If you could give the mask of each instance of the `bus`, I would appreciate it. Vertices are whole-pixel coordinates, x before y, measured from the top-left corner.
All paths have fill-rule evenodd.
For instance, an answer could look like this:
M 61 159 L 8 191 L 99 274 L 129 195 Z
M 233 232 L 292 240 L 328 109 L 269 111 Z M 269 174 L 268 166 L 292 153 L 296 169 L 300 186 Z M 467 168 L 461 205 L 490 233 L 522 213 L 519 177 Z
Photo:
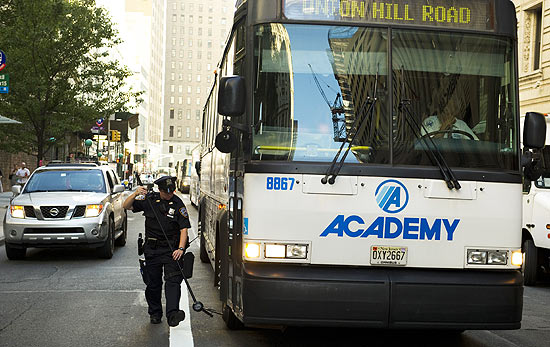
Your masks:
M 363 0 L 250 0 L 238 2 L 231 31 L 203 111 L 199 212 L 200 260 L 213 266 L 213 285 L 218 286 L 224 322 L 231 329 L 247 326 L 333 326 L 399 329 L 437 329 L 459 331 L 470 329 L 520 329 L 523 299 L 521 235 L 522 176 L 536 177 L 537 152 L 544 146 L 545 124 L 542 114 L 528 113 L 524 128 L 525 154 L 520 149 L 515 5 L 509 0 L 394 0 L 390 2 Z
M 200 178 L 200 145 L 196 145 L 191 151 L 191 165 L 192 163 L 190 179 L 189 196 L 190 201 L 193 206 L 198 206 L 198 202 L 200 194 L 200 184 L 199 186 Z
M 192 168 L 192 163 L 191 159 L 184 159 L 183 162 L 177 162 L 177 187 L 180 192 L 185 194 L 189 193 L 190 189 L 190 185 Z

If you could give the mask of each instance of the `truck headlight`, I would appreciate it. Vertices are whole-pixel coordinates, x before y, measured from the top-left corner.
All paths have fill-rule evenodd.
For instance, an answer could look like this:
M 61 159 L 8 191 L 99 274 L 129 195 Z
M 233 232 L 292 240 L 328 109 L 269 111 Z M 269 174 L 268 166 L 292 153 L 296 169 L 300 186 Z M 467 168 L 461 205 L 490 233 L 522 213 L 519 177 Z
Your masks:
M 15 218 L 19 218 L 23 219 L 25 218 L 24 207 L 24 206 L 15 205 L 11 205 L 10 208 L 11 213 L 11 217 Z
M 97 217 L 101 213 L 103 209 L 103 205 L 101 204 L 97 205 L 87 205 L 86 208 L 85 217 Z

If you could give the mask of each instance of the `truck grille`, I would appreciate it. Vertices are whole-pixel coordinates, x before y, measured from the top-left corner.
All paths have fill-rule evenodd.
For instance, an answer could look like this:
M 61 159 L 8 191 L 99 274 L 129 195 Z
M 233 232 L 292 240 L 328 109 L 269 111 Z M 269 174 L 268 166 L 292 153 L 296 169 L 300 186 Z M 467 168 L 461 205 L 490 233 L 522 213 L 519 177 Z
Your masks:
M 80 234 L 84 233 L 84 229 L 82 228 L 25 228 L 24 230 L 24 234 L 67 234 L 71 233 L 72 234 Z
M 78 217 L 83 217 L 85 215 L 86 207 L 85 205 L 78 205 L 80 206 L 76 206 L 74 211 L 73 214 L 73 218 Z
M 36 218 L 36 216 L 35 211 L 33 206 L 24 206 L 25 216 L 28 217 L 32 218 Z
M 66 214 L 68 210 L 68 206 L 41 206 L 40 209 L 42 214 L 44 218 L 65 218 Z

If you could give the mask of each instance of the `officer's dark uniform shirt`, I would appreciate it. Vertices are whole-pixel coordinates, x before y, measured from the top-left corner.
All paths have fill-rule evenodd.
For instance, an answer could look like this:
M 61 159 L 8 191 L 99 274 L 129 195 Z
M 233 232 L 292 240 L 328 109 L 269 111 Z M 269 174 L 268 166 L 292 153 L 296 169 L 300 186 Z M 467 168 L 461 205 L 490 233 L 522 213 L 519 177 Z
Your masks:
M 179 242 L 180 230 L 186 228 L 192 228 L 188 217 L 188 213 L 184 204 L 180 198 L 175 195 L 169 200 L 164 200 L 160 198 L 160 193 L 154 192 L 147 195 L 149 201 L 145 200 L 145 196 L 137 196 L 134 201 L 132 206 L 135 213 L 143 211 L 146 218 L 145 227 L 145 234 L 146 238 L 155 238 L 159 240 L 164 240 L 165 238 L 155 215 L 156 214 L 163 224 L 166 233 L 169 239 Z M 156 211 L 151 210 L 151 205 Z

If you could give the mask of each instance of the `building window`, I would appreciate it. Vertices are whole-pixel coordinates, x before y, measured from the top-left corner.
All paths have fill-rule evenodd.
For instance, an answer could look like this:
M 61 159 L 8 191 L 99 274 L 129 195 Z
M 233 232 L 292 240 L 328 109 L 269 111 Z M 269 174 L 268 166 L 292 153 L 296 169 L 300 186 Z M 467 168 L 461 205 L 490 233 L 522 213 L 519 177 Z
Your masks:
M 188 57 L 190 60 L 193 56 L 193 54 L 191 50 L 189 51 L 188 52 Z
M 181 85 L 179 85 L 178 89 L 179 93 L 182 93 L 183 91 L 183 86 Z
M 212 25 L 212 21 L 213 21 L 212 17 L 208 17 L 208 24 L 211 25 Z
M 202 53 L 203 52 L 199 51 L 197 53 L 197 59 L 201 59 L 202 57 Z
M 196 105 L 200 105 L 200 98 L 196 98 Z
M 208 52 L 207 53 L 207 59 L 210 59 L 208 60 L 212 59 L 212 52 L 210 51 Z
M 226 19 L 227 18 L 223 17 L 221 19 L 221 24 L 224 25 L 226 24 Z
M 180 121 L 183 117 L 183 111 L 180 109 L 178 109 L 178 118 Z
M 198 127 L 196 127 L 195 130 L 195 138 L 199 138 L 200 134 L 200 131 Z
M 189 23 L 192 24 L 193 24 L 193 17 L 191 14 L 189 17 Z
M 541 68 L 541 50 L 542 28 L 542 7 L 533 10 L 533 18 L 534 22 L 533 25 L 535 31 L 533 37 L 534 37 L 533 56 L 533 70 L 537 70 Z
M 177 147 L 177 154 L 180 154 L 181 152 L 181 147 L 179 144 Z
M 200 111 L 201 110 L 196 110 L 195 115 L 196 113 L 196 120 L 200 120 L 200 114 L 201 116 Z
M 212 28 L 208 28 L 208 36 L 212 36 Z
M 173 146 L 169 146 L 169 153 L 173 153 Z
M 186 110 L 186 115 L 187 119 L 190 119 L 191 117 L 191 110 L 189 109 Z
M 196 78 L 197 82 L 199 82 L 201 81 L 201 76 L 199 73 L 197 76 L 197 80 Z
M 186 127 L 186 137 L 189 138 L 190 136 L 190 127 Z
M 187 93 L 191 93 L 192 91 L 191 87 L 192 88 L 193 87 L 189 86 L 187 88 Z
M 199 16 L 198 19 L 199 24 L 202 24 L 203 18 L 202 16 Z
M 177 21 L 177 15 L 175 14 L 173 15 L 172 16 L 172 21 L 175 22 Z
M 190 146 L 186 146 L 185 150 L 187 155 L 190 155 L 191 153 Z
M 170 119 L 174 119 L 175 110 L 172 108 L 169 110 Z
M 188 82 L 192 82 L 192 74 L 189 74 L 188 77 Z
M 177 137 L 180 138 L 182 137 L 182 129 L 183 128 L 179 127 L 177 129 Z
M 180 46 L 184 46 L 184 42 L 185 42 L 184 38 L 181 38 L 180 41 Z
M 171 50 L 171 55 L 172 57 L 176 57 L 176 50 L 172 49 L 174 50 Z
M 202 36 L 202 28 L 198 28 L 198 35 L 201 36 Z
M 183 97 L 181 96 L 178 97 L 178 102 L 180 105 L 183 104 Z
M 212 48 L 212 41 L 210 40 L 208 40 L 207 44 L 207 48 Z
M 176 38 L 172 38 L 172 46 L 175 46 L 176 44 L 177 39 Z
M 172 93 L 175 92 L 175 85 L 172 84 L 170 87 L 170 89 Z
M 176 63 L 174 60 L 171 64 L 171 68 L 174 69 L 176 68 Z
M 189 97 L 187 97 L 187 104 L 190 105 L 191 103 L 191 98 Z
M 175 103 L 175 98 L 176 97 L 172 96 L 170 98 L 170 103 L 173 104 Z
M 170 126 L 169 129 L 169 137 L 173 137 L 174 135 L 174 126 Z
M 189 30 L 189 35 L 193 35 L 193 27 L 190 27 Z

